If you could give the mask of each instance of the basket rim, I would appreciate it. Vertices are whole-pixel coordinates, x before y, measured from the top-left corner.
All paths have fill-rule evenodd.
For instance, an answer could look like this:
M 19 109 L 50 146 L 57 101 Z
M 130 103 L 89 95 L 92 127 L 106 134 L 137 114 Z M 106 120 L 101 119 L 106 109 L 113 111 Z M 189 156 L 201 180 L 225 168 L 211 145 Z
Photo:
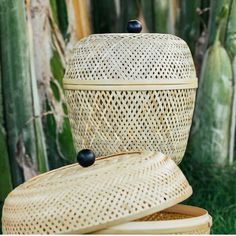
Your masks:
M 116 36 L 123 37 L 137 37 L 148 36 L 165 37 L 163 36 L 169 37 L 169 40 L 178 40 L 183 42 L 186 43 L 182 38 L 176 35 L 168 33 L 151 33 L 147 32 L 133 33 L 124 32 L 120 33 L 93 33 L 89 35 L 88 36 L 81 39 L 81 40 L 89 38 L 96 38 L 100 37 L 103 38 L 108 36 L 109 37 L 118 37 Z M 165 40 L 166 40 L 166 38 L 162 39 Z M 77 43 L 78 44 L 80 41 Z
M 167 233 L 173 233 L 177 231 L 177 230 L 181 230 L 181 232 L 188 232 L 193 230 L 197 227 L 202 229 L 211 228 L 212 224 L 212 218 L 209 214 L 208 211 L 202 208 L 188 205 L 180 204 L 171 207 L 163 210 L 165 212 L 186 213 L 193 215 L 191 218 L 183 219 L 168 220 L 156 221 L 138 221 L 130 222 L 123 224 L 104 229 L 96 232 L 94 232 L 100 234 L 107 233 L 137 233 L 137 232 L 146 234 L 151 233 L 158 233 L 162 234 Z M 194 212 L 195 215 L 191 214 Z
M 131 81 L 123 80 L 110 80 L 106 79 L 98 80 L 83 80 L 67 79 L 63 79 L 63 81 L 64 89 L 73 90 L 82 90 L 80 89 L 87 90 L 152 90 L 175 89 L 184 89 L 197 88 L 198 86 L 198 81 L 197 77 L 193 77 L 195 78 L 187 79 L 166 79 L 146 80 L 148 81 L 142 80 L 135 80 Z

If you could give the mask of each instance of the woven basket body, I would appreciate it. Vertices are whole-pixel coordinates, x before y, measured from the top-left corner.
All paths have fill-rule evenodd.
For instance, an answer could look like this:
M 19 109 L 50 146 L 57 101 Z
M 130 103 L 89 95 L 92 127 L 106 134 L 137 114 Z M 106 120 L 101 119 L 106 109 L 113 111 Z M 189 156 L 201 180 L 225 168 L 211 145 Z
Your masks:
M 64 85 L 75 146 L 77 150 L 88 148 L 92 149 L 98 156 L 127 151 L 146 150 L 161 151 L 179 163 L 184 155 L 192 119 L 197 82 L 193 61 L 187 44 L 176 36 L 161 34 L 106 34 L 102 35 L 92 35 L 78 43 L 74 50 L 74 54 L 68 64 L 64 80 Z
M 96 234 L 210 234 L 210 230 L 212 225 L 212 219 L 206 210 L 196 207 L 184 205 L 177 205 L 170 208 L 160 212 L 151 215 L 135 221 L 124 224 L 101 230 L 96 232 Z
M 143 153 L 138 153 L 119 155 L 101 160 L 97 160 L 94 165 L 87 168 L 82 168 L 77 164 L 67 166 L 38 176 L 30 180 L 19 186 L 9 194 L 4 203 L 2 221 L 3 225 L 2 229 L 5 234 L 47 234 L 70 233 L 86 233 L 95 231 L 141 218 L 182 202 L 192 194 L 192 190 L 178 166 L 169 158 L 160 153 L 148 152 Z

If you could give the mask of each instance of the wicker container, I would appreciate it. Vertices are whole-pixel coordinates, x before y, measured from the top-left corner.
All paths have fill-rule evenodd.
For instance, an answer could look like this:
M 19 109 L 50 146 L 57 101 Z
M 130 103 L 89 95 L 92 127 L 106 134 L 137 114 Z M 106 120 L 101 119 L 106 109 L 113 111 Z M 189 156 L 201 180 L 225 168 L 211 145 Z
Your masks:
M 137 220 L 132 222 L 112 227 L 95 232 L 95 234 L 210 234 L 210 230 L 212 225 L 212 219 L 206 210 L 196 207 L 184 205 L 179 204 L 172 207 Z
M 175 36 L 166 34 L 128 33 L 124 34 L 100 34 L 92 35 L 80 41 L 74 49 L 73 55 L 69 61 L 64 79 L 64 86 L 69 113 L 69 117 L 72 129 L 74 142 L 77 150 L 88 148 L 93 150 L 97 156 L 106 155 L 120 152 L 142 150 L 160 151 L 179 163 L 184 155 L 191 125 L 197 85 L 197 80 L 194 65 L 190 51 L 186 43 L 181 39 Z
M 99 158 L 94 165 L 86 168 L 82 168 L 77 164 L 66 166 L 35 177 L 14 189 L 8 196 L 5 201 L 3 208 L 2 222 L 3 224 L 2 229 L 5 234 L 44 234 L 73 233 L 89 233 L 96 232 L 100 230 L 114 230 L 114 226 L 121 225 L 121 231 L 126 229 L 125 223 L 140 219 L 146 220 L 153 214 L 175 205 L 187 199 L 192 193 L 192 189 L 182 172 L 173 160 L 160 153 L 147 151 L 142 153 L 134 153 L 114 155 L 109 157 Z M 182 221 L 181 225 L 186 229 L 192 227 L 193 221 L 187 219 Z M 179 228 L 174 229 L 170 224 L 167 228 L 165 223 L 163 227 L 170 232 L 179 233 Z M 195 210 L 189 209 L 186 213 L 188 215 L 195 215 Z M 134 223 L 136 224 L 138 230 L 145 221 L 138 225 L 138 221 Z M 184 211 L 175 211 L 178 213 L 185 213 Z

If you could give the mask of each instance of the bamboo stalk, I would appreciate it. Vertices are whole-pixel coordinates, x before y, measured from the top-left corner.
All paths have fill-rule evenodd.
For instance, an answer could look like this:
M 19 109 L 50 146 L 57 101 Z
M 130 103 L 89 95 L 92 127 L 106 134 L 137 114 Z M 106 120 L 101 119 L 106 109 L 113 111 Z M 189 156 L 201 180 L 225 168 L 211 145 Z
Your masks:
M 162 33 L 170 33 L 174 34 L 175 30 L 175 26 L 176 10 L 176 2 L 172 0 L 163 1 L 161 0 L 154 0 L 154 26 L 155 32 Z
M 78 38 L 79 39 L 83 38 L 91 34 L 90 16 L 89 12 L 89 8 L 88 1 L 78 0 L 73 0 L 73 5 L 75 10 L 75 14 L 78 13 L 77 20 L 77 32 L 79 32 L 79 27 L 81 30 L 80 34 L 77 34 Z
M 228 52 L 231 59 L 232 61 L 236 55 L 236 37 L 235 39 L 236 31 L 236 0 L 231 0 L 229 7 L 229 11 L 230 10 L 227 24 L 227 28 L 225 37 L 226 43 L 226 48 Z
M 19 184 L 23 181 L 22 169 L 23 169 L 25 178 L 29 178 L 35 174 L 35 170 L 37 166 L 36 148 L 35 143 L 34 127 L 32 123 L 27 123 L 27 121 L 31 119 L 33 115 L 32 102 L 29 67 L 29 52 L 26 29 L 25 6 L 23 1 L 5 0 L 0 1 L 1 16 L 0 20 L 1 36 L 1 57 L 4 62 L 2 65 L 2 81 L 4 101 L 5 116 L 7 136 L 7 140 L 9 151 L 10 161 L 12 172 L 13 187 Z
M 126 29 L 128 21 L 133 19 L 137 19 L 139 18 L 140 10 L 140 4 L 139 0 L 119 0 L 121 1 L 113 0 L 100 0 L 99 2 L 95 0 L 91 0 L 92 12 L 92 17 L 93 27 L 94 33 L 114 33 L 119 32 L 124 33 L 128 30 Z
M 48 171 L 48 163 L 46 147 L 45 140 L 42 123 L 41 115 L 41 111 L 38 91 L 36 78 L 35 73 L 33 49 L 33 38 L 32 25 L 31 18 L 30 3 L 31 0 L 26 0 L 27 17 L 28 29 L 29 46 L 30 60 L 30 71 L 32 96 L 33 108 L 33 113 L 34 119 L 31 121 L 34 123 L 35 135 L 36 150 L 37 160 L 37 170 L 41 173 Z
M 1 152 L 0 159 L 0 171 L 1 175 L 0 182 L 0 234 L 1 232 L 1 224 L 2 226 L 1 218 L 1 214 L 4 201 L 7 195 L 12 189 L 11 169 L 10 168 L 8 150 L 6 140 L 6 134 L 4 126 L 3 107 L 2 89 L 1 72 L 1 66 L 0 67 L 0 154 Z M 0 64 L 1 65 L 1 61 Z
M 209 21 L 210 4 L 210 0 L 205 0 L 201 2 L 201 17 L 203 30 L 205 30 L 205 28 L 206 28 Z
M 233 164 L 234 159 L 235 155 L 235 151 L 236 139 L 235 137 L 236 133 L 236 58 L 235 56 L 232 62 L 233 74 L 233 99 L 231 111 L 231 118 L 230 135 L 229 152 L 229 164 Z
M 223 6 L 230 3 L 230 0 L 211 0 L 210 5 L 210 11 L 208 27 L 209 29 L 209 34 L 208 45 L 212 45 L 216 36 L 217 29 L 218 25 L 217 27 L 218 16 Z M 222 22 L 222 29 L 220 35 L 220 39 L 221 43 L 224 43 L 225 37 L 226 27 L 227 21 L 227 17 L 225 17 L 225 18 Z M 224 47 L 224 44 L 223 45 Z
M 100 1 L 95 0 L 91 0 L 91 14 L 92 18 L 93 32 L 96 33 L 107 33 L 122 32 L 122 26 L 120 23 L 120 14 L 121 14 L 119 2 L 115 0 L 98 0 Z
M 154 1 L 152 0 L 141 0 L 141 5 L 143 16 L 144 16 L 145 24 L 149 32 L 155 32 L 155 28 L 154 19 L 155 18 L 154 13 Z
M 140 2 L 137 0 L 128 0 L 130 1 L 124 0 L 120 0 L 120 23 L 118 23 L 122 25 L 119 27 L 121 28 L 121 32 L 127 32 L 127 25 L 128 21 L 133 19 L 137 19 L 139 18 L 140 10 Z
M 229 160 L 230 164 L 232 164 L 234 159 L 235 153 L 236 137 L 235 139 L 236 131 L 236 37 L 235 39 L 236 31 L 236 0 L 231 0 L 230 5 L 229 7 L 230 11 L 228 19 L 227 28 L 225 37 L 226 41 L 226 48 L 231 60 L 233 71 L 233 98 L 232 111 L 231 120 L 230 135 L 229 156 Z
M 58 6 L 51 7 L 48 1 L 40 0 L 31 2 L 32 19 L 33 39 L 35 52 L 34 57 L 35 61 L 36 77 L 38 82 L 41 86 L 40 93 L 41 106 L 43 111 L 46 114 L 43 118 L 43 122 L 46 140 L 49 166 L 51 169 L 69 163 L 74 162 L 75 158 L 75 150 L 73 144 L 72 135 L 70 129 L 68 118 L 66 118 L 66 109 L 64 103 L 64 96 L 62 86 L 62 80 L 64 75 L 65 59 L 65 43 L 54 18 L 59 13 L 53 13 Z
M 181 0 L 183 1 L 179 1 L 180 7 L 180 12 L 178 28 L 178 35 L 187 42 L 188 45 L 193 55 L 195 54 L 195 49 L 197 41 L 200 35 L 200 17 L 198 13 L 197 14 L 197 9 L 201 7 L 201 1 L 199 0 L 191 0 L 193 1 L 185 0 Z
M 188 148 L 193 159 L 206 164 L 212 162 L 216 164 L 224 165 L 229 163 L 229 154 L 230 132 L 231 115 L 233 88 L 233 80 L 232 69 L 230 59 L 226 51 L 220 41 L 220 37 L 223 24 L 228 12 L 227 6 L 223 6 L 217 17 L 218 18 L 217 25 L 217 32 L 216 32 L 213 45 L 208 48 L 205 54 L 202 67 L 196 105 Z

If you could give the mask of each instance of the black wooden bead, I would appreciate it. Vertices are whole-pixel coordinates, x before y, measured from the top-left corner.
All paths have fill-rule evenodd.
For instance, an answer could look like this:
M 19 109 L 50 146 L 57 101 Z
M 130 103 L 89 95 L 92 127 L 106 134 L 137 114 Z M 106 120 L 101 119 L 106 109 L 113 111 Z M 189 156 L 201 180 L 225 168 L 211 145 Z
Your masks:
M 140 33 L 142 29 L 142 27 L 141 23 L 137 20 L 130 20 L 129 22 L 128 20 L 127 29 L 128 33 Z
M 88 167 L 94 164 L 95 160 L 95 156 L 94 152 L 90 151 L 92 150 L 86 149 L 82 149 L 84 150 L 79 151 L 77 155 L 77 160 L 79 164 L 83 167 Z

